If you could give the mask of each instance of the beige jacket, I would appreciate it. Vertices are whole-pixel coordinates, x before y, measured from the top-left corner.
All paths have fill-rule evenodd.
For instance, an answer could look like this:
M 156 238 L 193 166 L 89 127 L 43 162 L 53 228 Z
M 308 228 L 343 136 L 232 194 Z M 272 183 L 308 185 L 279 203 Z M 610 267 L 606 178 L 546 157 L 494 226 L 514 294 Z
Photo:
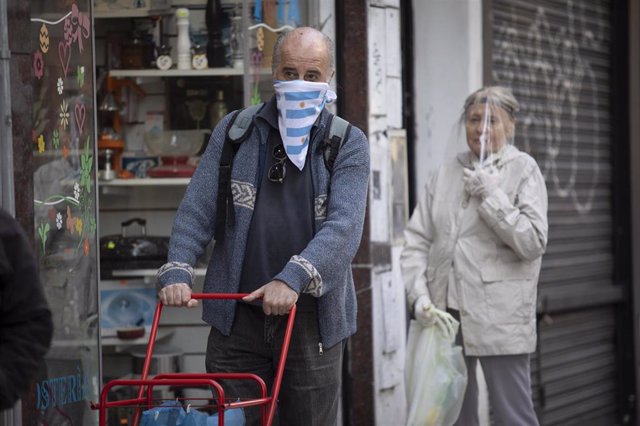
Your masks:
M 478 197 L 468 197 L 463 188 L 463 168 L 473 168 L 471 152 L 463 153 L 443 166 L 431 176 L 405 231 L 405 243 L 401 256 L 401 269 L 407 292 L 408 304 L 412 307 L 419 296 L 427 294 L 438 309 L 447 309 L 447 290 L 450 282 L 455 285 L 466 354 L 472 356 L 518 354 L 534 352 L 536 343 L 536 310 L 537 286 L 542 256 L 546 248 L 548 228 L 547 217 L 547 194 L 544 179 L 534 159 L 512 146 L 506 146 L 494 162 L 501 179 L 499 188 L 491 193 L 482 203 Z

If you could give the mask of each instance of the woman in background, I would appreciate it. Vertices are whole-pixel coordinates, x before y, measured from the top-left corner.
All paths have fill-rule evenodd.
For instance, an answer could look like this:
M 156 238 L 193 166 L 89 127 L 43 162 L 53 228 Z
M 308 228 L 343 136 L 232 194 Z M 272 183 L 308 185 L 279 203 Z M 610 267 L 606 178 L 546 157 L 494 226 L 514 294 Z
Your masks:
M 456 424 L 466 426 L 479 424 L 476 367 L 479 360 L 486 379 L 495 421 L 499 425 L 538 425 L 531 397 L 529 354 L 535 350 L 537 285 L 542 258 L 547 242 L 547 194 L 544 179 L 534 158 L 512 146 L 519 104 L 509 89 L 496 86 L 481 89 L 471 94 L 465 101 L 459 124 L 464 127 L 469 150 L 446 162 L 429 179 L 405 231 L 405 244 L 401 257 L 401 266 L 409 304 L 413 309 L 413 316 L 425 327 L 435 323 L 434 309 L 447 310 L 460 321 L 459 339 L 463 346 L 468 372 L 468 382 L 460 415 Z

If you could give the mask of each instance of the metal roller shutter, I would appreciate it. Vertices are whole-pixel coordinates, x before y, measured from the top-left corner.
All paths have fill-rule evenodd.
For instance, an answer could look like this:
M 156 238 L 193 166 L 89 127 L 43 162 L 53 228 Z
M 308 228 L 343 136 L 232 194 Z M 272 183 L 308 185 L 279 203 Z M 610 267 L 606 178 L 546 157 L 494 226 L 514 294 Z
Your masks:
M 532 374 L 535 402 L 543 425 L 595 424 L 615 424 L 617 412 L 616 390 L 615 305 L 622 297 L 622 289 L 614 284 L 611 147 L 610 108 L 609 103 L 611 32 L 609 0 L 575 2 L 556 0 L 527 1 L 511 0 L 493 0 L 485 10 L 488 20 L 485 65 L 493 83 L 511 87 L 521 106 L 516 133 L 516 145 L 535 156 L 546 179 L 549 195 L 549 244 L 543 262 L 539 286 L 540 340 L 538 351 L 532 358 Z
M 609 306 L 599 308 L 578 310 L 552 316 L 553 321 L 542 321 L 539 328 L 539 350 L 532 357 L 532 378 L 534 402 L 538 410 L 541 423 L 545 425 L 616 425 L 616 358 L 614 344 L 615 322 L 613 308 Z

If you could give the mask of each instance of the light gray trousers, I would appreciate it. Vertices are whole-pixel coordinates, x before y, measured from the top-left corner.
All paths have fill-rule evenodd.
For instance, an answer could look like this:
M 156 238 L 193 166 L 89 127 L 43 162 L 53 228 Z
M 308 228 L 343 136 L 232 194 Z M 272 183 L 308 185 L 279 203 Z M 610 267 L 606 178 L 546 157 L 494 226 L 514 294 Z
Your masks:
M 478 361 L 480 362 L 487 385 L 490 403 L 492 409 L 495 426 L 535 426 L 539 425 L 533 406 L 531 392 L 529 354 L 521 355 L 484 356 L 480 357 L 465 356 L 468 374 L 468 382 L 460 415 L 455 426 L 479 426 L 478 403 L 478 386 L 476 372 Z
M 476 369 L 479 361 L 487 384 L 490 405 L 492 409 L 494 426 L 540 426 L 534 409 L 531 393 L 530 366 L 530 359 L 529 354 L 514 355 L 486 356 L 477 357 L 465 355 L 468 381 L 460 414 L 454 426 L 479 426 L 479 395 Z M 456 345 L 463 345 L 464 338 L 460 327 L 456 340 Z M 449 313 L 453 315 L 456 320 L 460 321 L 459 311 L 448 309 Z

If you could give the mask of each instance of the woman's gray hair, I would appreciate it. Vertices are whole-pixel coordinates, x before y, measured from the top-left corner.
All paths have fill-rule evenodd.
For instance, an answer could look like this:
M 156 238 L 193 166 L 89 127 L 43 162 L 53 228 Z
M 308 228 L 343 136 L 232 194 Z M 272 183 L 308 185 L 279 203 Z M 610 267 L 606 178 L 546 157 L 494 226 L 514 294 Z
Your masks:
M 277 68 L 280 62 L 281 54 L 281 48 L 284 41 L 292 32 L 294 30 L 285 30 L 279 34 L 274 44 L 272 58 L 272 72 L 275 74 Z M 329 65 L 332 70 L 335 68 L 334 44 L 330 37 L 325 34 L 321 32 L 322 36 L 324 42 L 328 53 Z
M 508 113 L 509 117 L 513 120 L 515 120 L 516 114 L 519 110 L 519 104 L 512 92 L 509 88 L 502 86 L 488 86 L 480 89 L 474 92 L 466 98 L 463 109 L 461 120 L 464 121 L 469 110 L 472 105 L 483 103 L 487 103 L 498 106 Z

